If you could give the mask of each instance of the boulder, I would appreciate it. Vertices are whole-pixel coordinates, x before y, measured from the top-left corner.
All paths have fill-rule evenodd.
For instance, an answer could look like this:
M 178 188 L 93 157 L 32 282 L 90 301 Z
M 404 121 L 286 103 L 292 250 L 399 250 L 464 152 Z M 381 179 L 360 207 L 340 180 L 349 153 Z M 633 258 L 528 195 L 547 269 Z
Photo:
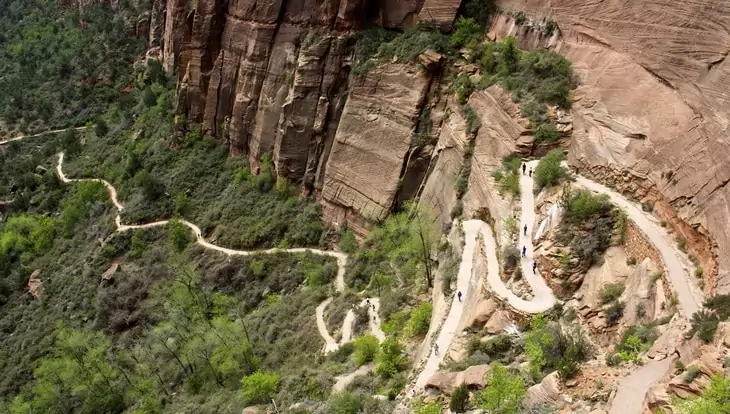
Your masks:
M 560 393 L 560 382 L 556 371 L 545 377 L 540 383 L 532 386 L 527 390 L 526 401 L 528 405 L 554 404 L 563 400 Z
M 494 299 L 488 298 L 490 299 L 483 299 L 478 302 L 472 314 L 473 315 L 471 321 L 468 325 L 469 327 L 478 326 L 482 326 L 487 323 L 492 315 L 498 307 L 498 303 Z
M 41 281 L 38 277 L 39 273 L 40 273 L 40 269 L 33 271 L 30 277 L 28 283 L 28 288 L 29 292 L 34 299 L 38 299 L 42 296 L 43 290 L 43 286 Z
M 492 334 L 496 334 L 504 332 L 506 328 L 512 325 L 512 321 L 509 312 L 501 309 L 494 312 L 485 326 L 487 333 Z
M 250 406 L 243 409 L 242 414 L 260 414 L 262 411 L 256 406 Z
M 465 370 L 460 372 L 450 372 L 440 371 L 435 374 L 426 382 L 426 389 L 436 389 L 445 394 L 450 395 L 454 389 L 462 384 L 466 384 L 469 388 L 481 389 L 485 387 L 486 383 L 486 376 L 490 369 L 489 365 L 484 364 L 469 367 Z

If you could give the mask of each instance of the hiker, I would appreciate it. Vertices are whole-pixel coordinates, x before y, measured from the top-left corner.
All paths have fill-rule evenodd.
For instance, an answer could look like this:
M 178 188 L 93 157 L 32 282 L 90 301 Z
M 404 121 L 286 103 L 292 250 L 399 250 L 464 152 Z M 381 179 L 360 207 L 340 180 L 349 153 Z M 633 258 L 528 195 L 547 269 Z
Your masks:
M 524 226 L 524 234 L 526 237 L 527 230 L 528 228 L 526 224 Z
M 366 302 L 369 308 L 370 305 L 370 302 L 369 297 L 367 300 L 366 298 Z
M 434 352 L 436 356 L 437 354 L 438 356 L 439 352 L 438 344 L 434 344 Z
M 462 292 L 460 291 L 459 290 L 457 295 L 459 302 L 461 302 L 462 298 Z
M 529 173 L 529 177 L 532 177 L 533 170 L 531 169 L 533 168 L 530 168 Z
M 536 261 L 533 261 L 533 264 L 532 269 L 534 275 L 536 272 L 536 268 L 537 264 Z
M 524 162 L 522 165 L 522 174 L 525 175 L 526 168 L 526 164 Z
M 523 258 L 526 257 L 526 248 L 527 247 L 523 246 L 522 251 L 522 256 Z

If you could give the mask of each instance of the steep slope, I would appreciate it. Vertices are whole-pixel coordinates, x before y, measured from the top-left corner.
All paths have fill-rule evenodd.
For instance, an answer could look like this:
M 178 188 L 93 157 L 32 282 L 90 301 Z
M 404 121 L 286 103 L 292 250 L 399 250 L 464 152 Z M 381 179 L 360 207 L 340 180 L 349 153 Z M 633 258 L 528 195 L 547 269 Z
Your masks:
M 730 177 L 728 126 L 730 108 L 727 104 L 729 64 L 726 59 L 730 46 L 730 5 L 721 2 L 697 1 L 681 2 L 616 0 L 600 2 L 557 0 L 547 3 L 535 0 L 519 1 L 506 0 L 497 2 L 507 12 L 525 11 L 536 23 L 548 16 L 558 23 L 563 38 L 546 37 L 527 23 L 520 28 L 509 15 L 500 16 L 493 22 L 492 35 L 501 38 L 509 34 L 517 35 L 524 47 L 551 46 L 571 60 L 580 78 L 580 85 L 574 94 L 574 129 L 569 160 L 572 165 L 645 201 L 653 203 L 655 213 L 669 224 L 687 244 L 704 268 L 709 291 L 727 292 L 730 288 L 730 225 L 726 219 L 730 208 L 730 190 L 726 185 Z

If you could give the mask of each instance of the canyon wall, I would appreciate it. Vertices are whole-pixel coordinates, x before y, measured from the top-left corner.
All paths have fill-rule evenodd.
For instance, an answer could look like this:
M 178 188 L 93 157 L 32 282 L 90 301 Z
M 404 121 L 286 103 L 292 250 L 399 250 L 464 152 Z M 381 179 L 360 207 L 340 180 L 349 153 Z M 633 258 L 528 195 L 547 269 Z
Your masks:
M 371 22 L 390 28 L 404 28 L 426 18 L 448 29 L 461 3 L 448 0 L 298 0 L 167 0 L 163 54 L 165 68 L 179 75 L 178 111 L 183 121 L 202 124 L 208 132 L 228 141 L 233 154 L 247 155 L 254 169 L 263 153 L 270 153 L 280 175 L 302 183 L 323 202 L 327 219 L 342 225 L 345 221 L 362 234 L 369 220 L 378 219 L 403 200 L 420 193 L 443 225 L 456 202 L 452 184 L 460 167 L 465 138 L 455 105 L 439 103 L 435 93 L 440 73 L 398 63 L 383 64 L 361 78 L 349 75 L 357 30 Z M 569 163 L 582 172 L 653 205 L 654 213 L 681 237 L 704 269 L 709 292 L 730 292 L 730 188 L 729 100 L 730 3 L 695 0 L 682 2 L 623 0 L 592 2 L 573 0 L 496 0 L 502 12 L 492 23 L 490 37 L 497 40 L 514 34 L 523 48 L 550 47 L 571 59 L 580 81 L 574 93 Z M 514 150 L 538 154 L 519 119 L 506 120 L 516 114 L 497 90 L 476 93 L 470 103 L 478 110 L 484 125 L 476 139 L 470 184 L 464 203 L 467 215 L 495 204 L 489 172 L 502 156 Z M 414 151 L 409 144 L 424 109 L 439 106 L 451 116 L 431 121 L 434 128 L 432 143 Z M 546 19 L 554 19 L 561 29 L 552 36 L 544 35 Z M 520 26 L 512 16 L 521 11 L 528 16 Z
M 654 212 L 672 228 L 698 259 L 705 272 L 708 292 L 730 292 L 730 188 L 726 185 L 730 179 L 730 147 L 728 127 L 730 116 L 730 63 L 727 58 L 730 47 L 730 3 L 699 0 L 681 2 L 617 0 L 594 2 L 571 0 L 502 0 L 497 3 L 506 12 L 493 21 L 492 38 L 516 35 L 523 47 L 551 47 L 571 60 L 580 80 L 580 85 L 574 92 L 574 128 L 569 156 L 571 165 L 654 206 Z M 561 36 L 546 37 L 530 26 L 537 26 L 547 17 L 559 23 Z M 527 12 L 528 22 L 520 26 L 509 16 L 519 11 Z

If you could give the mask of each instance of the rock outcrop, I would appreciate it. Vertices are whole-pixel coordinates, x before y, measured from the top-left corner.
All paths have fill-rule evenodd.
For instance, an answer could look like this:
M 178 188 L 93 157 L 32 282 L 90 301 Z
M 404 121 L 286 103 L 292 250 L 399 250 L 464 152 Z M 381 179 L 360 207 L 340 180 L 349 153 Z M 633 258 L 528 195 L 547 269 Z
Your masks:
M 654 212 L 680 236 L 704 267 L 709 292 L 730 292 L 730 222 L 726 218 L 730 213 L 730 164 L 726 161 L 730 153 L 730 106 L 728 102 L 730 63 L 727 58 L 730 41 L 730 4 L 701 0 L 690 2 L 631 1 L 587 2 L 576 0 L 558 0 L 547 2 L 536 0 L 501 0 L 496 3 L 502 10 L 526 12 L 530 19 L 520 27 L 507 13 L 496 19 L 492 27 L 492 37 L 500 39 L 509 34 L 516 34 L 524 47 L 551 47 L 571 60 L 581 82 L 575 92 L 572 111 L 574 126 L 569 157 L 570 164 L 643 200 L 654 203 Z M 547 36 L 533 25 L 548 16 L 559 24 L 560 39 L 557 34 Z
M 440 371 L 433 375 L 427 382 L 426 387 L 439 390 L 441 392 L 450 395 L 454 389 L 464 384 L 473 389 L 482 389 L 486 384 L 486 376 L 490 370 L 490 365 L 478 365 L 472 366 L 461 372 L 452 372 Z
M 384 64 L 361 76 L 350 76 L 350 67 L 356 41 L 356 30 L 371 22 L 387 28 L 409 27 L 414 24 L 423 1 L 407 0 L 380 2 L 361 0 L 308 0 L 285 2 L 278 0 L 202 0 L 192 1 L 168 0 L 163 53 L 164 67 L 178 76 L 179 86 L 177 109 L 179 126 L 201 123 L 205 132 L 227 140 L 232 154 L 248 156 L 252 169 L 257 170 L 263 153 L 269 153 L 279 175 L 303 184 L 323 202 L 327 220 L 340 224 L 346 222 L 359 234 L 365 233 L 367 221 L 381 218 L 402 201 L 411 198 L 421 189 L 433 148 L 427 145 L 411 152 L 410 139 L 420 125 L 422 108 L 433 103 L 428 98 L 444 58 L 433 52 L 426 53 L 420 64 Z

